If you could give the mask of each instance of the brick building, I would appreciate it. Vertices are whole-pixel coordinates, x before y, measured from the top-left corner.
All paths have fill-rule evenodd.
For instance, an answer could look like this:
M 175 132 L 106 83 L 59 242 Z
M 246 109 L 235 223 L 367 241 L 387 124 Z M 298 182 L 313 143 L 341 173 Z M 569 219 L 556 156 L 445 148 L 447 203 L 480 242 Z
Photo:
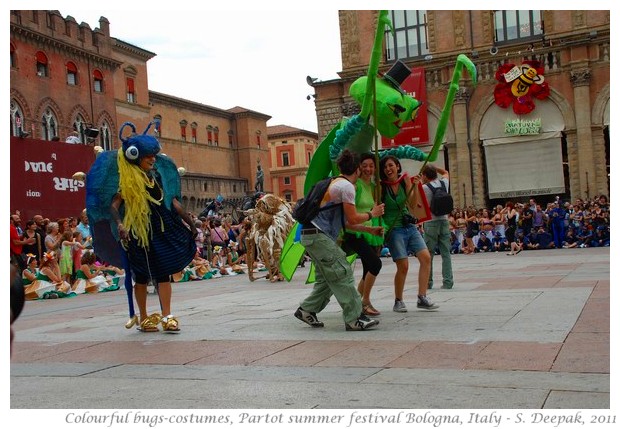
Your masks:
M 541 202 L 560 194 L 564 199 L 590 198 L 598 194 L 609 194 L 610 10 L 577 11 L 547 10 L 541 11 L 431 10 L 425 11 L 389 11 L 395 33 L 386 32 L 380 71 L 385 72 L 398 59 L 422 73 L 428 137 L 415 143 L 422 151 L 430 149 L 458 55 L 464 53 L 476 64 L 479 83 L 474 87 L 466 72 L 461 79 L 438 161 L 451 172 L 452 192 L 457 206 L 485 206 L 511 199 L 519 200 L 535 194 Z M 367 70 L 378 11 L 339 11 L 343 67 L 339 79 L 313 82 L 320 138 L 324 137 L 342 116 L 356 114 L 357 104 L 348 94 L 350 84 Z M 535 109 L 527 114 L 515 114 L 511 108 L 501 108 L 494 101 L 494 90 L 498 82 L 496 72 L 503 63 L 522 66 L 524 60 L 538 60 L 544 67 L 544 80 L 551 87 L 548 99 L 534 100 Z M 515 123 L 538 124 L 533 134 L 509 132 L 509 125 Z
M 119 148 L 118 133 L 123 123 L 128 121 L 135 124 L 137 132 L 142 132 L 153 119 L 159 121 L 158 131 L 163 152 L 172 157 L 179 167 L 185 167 L 186 173 L 182 178 L 183 204 L 188 211 L 201 211 L 207 201 L 221 195 L 236 201 L 254 192 L 257 164 L 264 166 L 266 191 L 270 191 L 271 179 L 269 169 L 270 162 L 267 127 L 268 115 L 240 107 L 224 110 L 149 90 L 147 63 L 156 54 L 110 36 L 110 22 L 104 17 L 100 18 L 98 28 L 93 29 L 86 23 L 79 24 L 71 15 L 63 18 L 59 11 L 22 11 L 12 10 L 10 16 L 10 79 L 11 135 L 50 141 L 56 137 L 63 141 L 76 130 L 81 143 L 101 146 L 107 150 Z

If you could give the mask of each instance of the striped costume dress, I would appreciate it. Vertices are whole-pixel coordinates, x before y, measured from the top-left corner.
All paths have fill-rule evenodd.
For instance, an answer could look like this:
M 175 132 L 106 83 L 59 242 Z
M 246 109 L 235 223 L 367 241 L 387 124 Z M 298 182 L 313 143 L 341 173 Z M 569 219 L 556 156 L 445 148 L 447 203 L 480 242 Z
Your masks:
M 149 202 L 151 212 L 150 217 L 149 245 L 147 249 L 139 245 L 136 238 L 130 233 L 130 239 L 128 245 L 128 254 L 132 269 L 137 274 L 154 279 L 178 273 L 191 263 L 196 252 L 196 246 L 191 232 L 174 209 L 169 210 L 162 201 L 160 205 Z M 146 188 L 155 200 L 160 200 L 162 196 L 162 189 L 158 179 L 157 185 L 152 188 Z

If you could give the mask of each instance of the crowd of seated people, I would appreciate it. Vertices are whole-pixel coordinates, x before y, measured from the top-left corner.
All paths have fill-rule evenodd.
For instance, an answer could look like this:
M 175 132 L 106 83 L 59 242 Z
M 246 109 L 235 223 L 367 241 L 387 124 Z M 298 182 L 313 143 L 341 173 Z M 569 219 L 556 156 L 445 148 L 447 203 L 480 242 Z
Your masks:
M 11 215 L 11 261 L 21 273 L 27 299 L 45 299 L 72 296 L 82 293 L 93 293 L 117 290 L 123 285 L 125 272 L 122 268 L 113 266 L 99 259 L 95 253 L 92 244 L 92 236 L 85 209 L 78 216 L 55 219 L 46 218 L 37 214 L 23 224 L 19 210 Z M 202 220 L 192 215 L 198 231 L 196 239 L 197 250 L 195 258 L 183 271 L 172 276 L 172 281 L 179 282 L 194 280 L 202 280 L 224 276 L 247 273 L 245 241 L 250 225 L 248 219 L 244 219 L 237 225 L 233 225 L 230 216 L 216 214 Z M 222 241 L 214 246 L 210 238 L 216 227 Z M 264 269 L 264 265 L 258 260 L 252 269 L 259 270 Z
M 468 207 L 454 210 L 449 217 L 451 236 L 451 253 L 456 254 L 462 253 L 467 254 L 491 252 L 509 252 L 515 254 L 524 250 L 581 248 L 610 246 L 610 211 L 608 198 L 604 195 L 588 200 L 577 199 L 573 202 L 564 202 L 558 197 L 552 202 L 542 205 L 536 202 L 535 198 L 530 198 L 528 203 L 516 203 L 506 202 L 506 207 L 499 205 L 492 209 Z M 507 208 L 511 204 L 516 211 L 517 227 L 514 242 L 511 246 L 505 235 L 507 223 Z

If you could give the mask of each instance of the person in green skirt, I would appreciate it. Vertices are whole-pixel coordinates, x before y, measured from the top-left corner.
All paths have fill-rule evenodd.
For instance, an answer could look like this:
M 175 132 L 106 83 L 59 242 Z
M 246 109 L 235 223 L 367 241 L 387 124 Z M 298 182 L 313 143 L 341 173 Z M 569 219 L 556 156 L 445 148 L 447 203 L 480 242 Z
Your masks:
M 372 219 L 356 225 L 347 224 L 343 239 L 343 248 L 349 254 L 356 253 L 361 259 L 363 270 L 362 276 L 356 288 L 362 297 L 362 312 L 368 316 L 377 316 L 381 314 L 370 302 L 370 293 L 382 266 L 379 252 L 383 244 L 383 235 L 372 234 L 373 227 L 382 226 L 382 221 L 380 217 L 373 217 Z M 360 156 L 360 169 L 361 173 L 355 184 L 356 188 L 355 204 L 357 212 L 364 213 L 368 212 L 376 205 L 375 196 L 375 185 L 374 180 L 376 168 L 375 154 L 365 153 Z

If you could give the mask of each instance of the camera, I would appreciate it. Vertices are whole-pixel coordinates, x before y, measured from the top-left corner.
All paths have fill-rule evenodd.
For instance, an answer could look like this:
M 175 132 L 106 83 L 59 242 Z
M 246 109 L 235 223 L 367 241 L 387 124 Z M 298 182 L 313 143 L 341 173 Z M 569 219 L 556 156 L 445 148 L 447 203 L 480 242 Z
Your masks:
M 403 226 L 409 225 L 413 225 L 417 224 L 418 220 L 415 217 L 408 213 L 404 213 L 402 219 Z

